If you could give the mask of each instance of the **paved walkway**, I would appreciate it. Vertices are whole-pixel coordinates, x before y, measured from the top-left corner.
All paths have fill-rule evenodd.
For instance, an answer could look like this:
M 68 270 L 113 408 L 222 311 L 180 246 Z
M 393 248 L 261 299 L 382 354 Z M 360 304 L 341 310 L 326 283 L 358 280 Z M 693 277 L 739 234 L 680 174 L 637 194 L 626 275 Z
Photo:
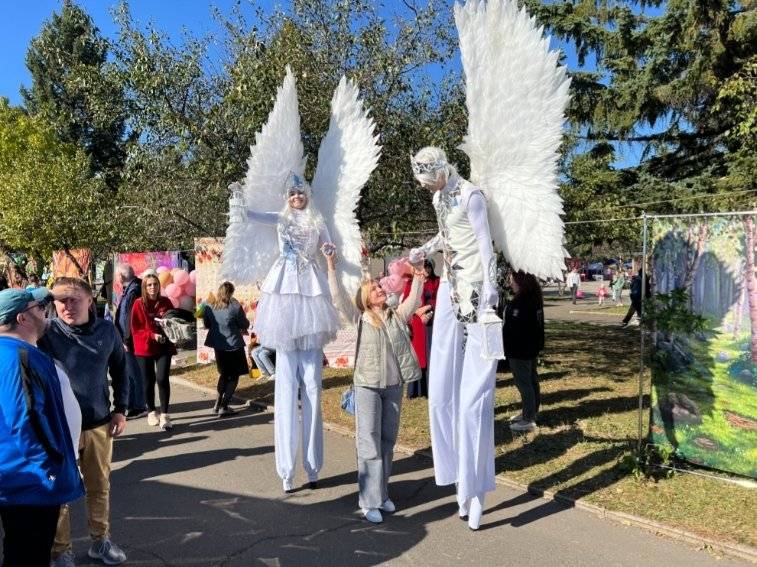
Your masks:
M 589 513 L 502 487 L 488 497 L 481 531 L 473 533 L 459 518 L 452 489 L 435 485 L 429 460 L 397 454 L 390 491 L 399 511 L 377 526 L 362 520 L 357 511 L 354 441 L 337 433 L 325 432 L 326 461 L 319 490 L 302 489 L 286 496 L 274 471 L 272 415 L 245 410 L 223 421 L 212 417 L 208 410 L 212 400 L 202 393 L 174 384 L 172 398 L 175 429 L 169 434 L 148 427 L 144 419 L 129 422 L 127 433 L 116 442 L 112 478 L 112 532 L 114 540 L 128 551 L 130 565 L 255 566 L 373 565 L 484 566 L 514 565 L 551 566 L 664 565 L 668 566 L 747 565 L 734 559 L 717 559 L 705 551 L 632 527 L 601 519 Z M 71 510 L 77 565 L 97 565 L 86 557 L 88 541 L 83 505 L 80 501 Z

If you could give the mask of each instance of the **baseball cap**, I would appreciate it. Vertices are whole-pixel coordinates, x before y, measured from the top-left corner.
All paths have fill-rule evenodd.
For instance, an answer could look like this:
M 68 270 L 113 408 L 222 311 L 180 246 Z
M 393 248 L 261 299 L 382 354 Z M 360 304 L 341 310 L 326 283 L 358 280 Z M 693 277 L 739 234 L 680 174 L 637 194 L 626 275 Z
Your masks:
M 0 292 L 0 324 L 6 324 L 14 320 L 17 315 L 26 309 L 29 302 L 36 301 L 44 304 L 49 303 L 52 298 L 50 291 L 46 288 L 42 287 L 31 290 L 15 289 L 6 289 Z

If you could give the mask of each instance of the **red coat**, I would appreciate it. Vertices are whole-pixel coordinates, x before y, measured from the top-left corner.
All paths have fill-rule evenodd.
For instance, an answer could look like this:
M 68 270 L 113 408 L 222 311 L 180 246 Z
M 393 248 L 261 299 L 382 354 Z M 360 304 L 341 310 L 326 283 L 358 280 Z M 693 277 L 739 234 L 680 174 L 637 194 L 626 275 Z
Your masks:
M 427 368 L 428 363 L 427 356 L 427 352 L 428 348 L 426 327 L 420 317 L 414 314 L 409 321 L 410 332 L 413 349 L 419 361 L 419 366 L 423 369 Z M 420 306 L 430 305 L 435 310 L 437 293 L 439 285 L 439 278 L 428 279 L 424 284 Z M 403 301 L 409 294 L 412 283 L 412 279 L 407 279 L 405 283 L 405 288 L 403 294 Z M 427 324 L 431 326 L 433 319 Z
M 148 306 L 146 307 L 141 297 L 136 299 L 131 312 L 131 331 L 134 347 L 134 354 L 138 356 L 149 357 L 159 356 L 167 353 L 176 354 L 176 347 L 168 341 L 160 343 L 155 339 L 154 334 L 164 334 L 159 324 L 155 322 L 155 318 L 162 318 L 166 312 L 174 308 L 171 302 L 168 298 L 160 296 L 156 302 L 148 301 Z

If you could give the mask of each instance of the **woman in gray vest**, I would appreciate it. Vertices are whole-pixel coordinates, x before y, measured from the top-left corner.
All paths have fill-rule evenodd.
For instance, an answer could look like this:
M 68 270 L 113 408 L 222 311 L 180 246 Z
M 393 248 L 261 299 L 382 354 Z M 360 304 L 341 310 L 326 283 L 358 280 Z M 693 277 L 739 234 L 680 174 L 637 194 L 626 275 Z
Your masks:
M 372 523 L 382 523 L 382 512 L 393 513 L 396 507 L 388 496 L 388 481 L 391 471 L 394 447 L 397 436 L 404 385 L 421 379 L 421 371 L 410 341 L 407 323 L 419 306 L 425 278 L 424 270 L 416 270 L 410 292 L 405 300 L 395 309 L 387 306 L 387 296 L 376 280 L 363 283 L 356 296 L 354 305 L 343 297 L 336 275 L 333 255 L 327 256 L 329 283 L 335 303 L 346 317 L 359 326 L 354 374 L 356 437 L 358 465 L 359 505 L 365 518 Z

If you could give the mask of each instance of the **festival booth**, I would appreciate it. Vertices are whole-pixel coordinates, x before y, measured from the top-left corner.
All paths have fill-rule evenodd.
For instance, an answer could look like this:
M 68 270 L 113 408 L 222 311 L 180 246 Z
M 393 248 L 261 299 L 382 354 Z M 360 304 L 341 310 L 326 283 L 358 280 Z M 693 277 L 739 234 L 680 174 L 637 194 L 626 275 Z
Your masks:
M 224 237 L 195 238 L 196 292 L 196 300 L 198 304 L 207 299 L 210 293 L 215 293 L 220 284 L 224 282 L 220 274 Z M 329 366 L 339 368 L 352 367 L 354 363 L 354 355 L 356 339 L 356 330 L 352 327 L 339 330 L 336 340 L 324 346 L 324 354 Z M 257 285 L 239 285 L 235 284 L 235 291 L 234 296 L 241 304 L 249 320 L 254 321 L 255 310 L 260 293 Z M 202 325 L 198 323 L 197 346 L 197 362 L 204 364 L 213 362 L 215 358 L 213 349 L 204 346 L 207 331 Z M 249 336 L 245 336 L 245 341 L 249 343 Z
M 645 261 L 649 251 L 651 258 L 651 289 L 655 299 L 654 326 L 650 329 L 652 372 L 650 435 L 651 443 L 670 447 L 677 456 L 695 464 L 742 475 L 757 478 L 757 281 L 755 274 L 756 211 L 705 215 L 644 216 Z M 697 316 L 682 325 L 686 313 Z M 644 356 L 644 333 L 642 333 L 642 361 Z

